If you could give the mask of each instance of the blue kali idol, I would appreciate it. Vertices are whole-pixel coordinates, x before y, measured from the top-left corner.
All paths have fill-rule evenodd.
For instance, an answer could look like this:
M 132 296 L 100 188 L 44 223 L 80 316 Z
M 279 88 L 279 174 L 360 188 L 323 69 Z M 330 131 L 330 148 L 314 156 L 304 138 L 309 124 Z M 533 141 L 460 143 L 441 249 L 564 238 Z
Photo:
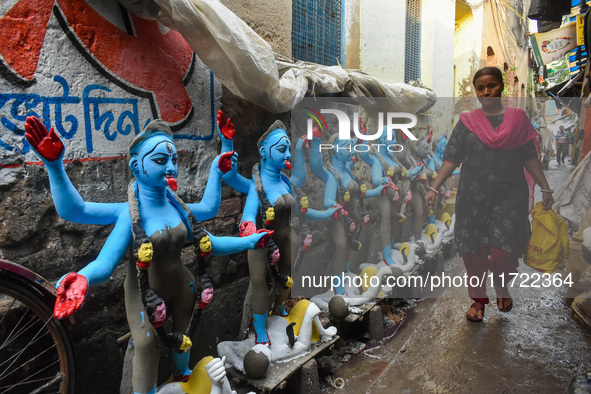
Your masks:
M 57 319 L 70 316 L 83 305 L 89 286 L 104 282 L 109 278 L 130 247 L 134 248 L 136 260 L 128 262 L 126 279 L 124 284 L 126 312 L 135 348 L 133 363 L 132 385 L 135 393 L 155 393 L 160 343 L 174 349 L 173 358 L 175 373 L 181 380 L 187 379 L 190 372 L 188 364 L 191 341 L 187 336 L 196 300 L 202 308 L 212 299 L 212 285 L 204 274 L 199 280 L 181 263 L 181 250 L 188 240 L 194 242 L 196 255 L 200 258 L 209 254 L 223 255 L 264 246 L 272 233 L 265 231 L 242 237 L 216 237 L 201 228 L 197 222 L 214 217 L 219 208 L 221 200 L 221 179 L 224 172 L 235 172 L 237 156 L 232 153 L 223 154 L 213 159 L 202 200 L 198 203 L 186 204 L 174 192 L 177 186 L 177 153 L 169 127 L 161 120 L 152 121 L 131 143 L 128 154 L 129 166 L 134 177 L 128 186 L 128 202 L 114 203 L 86 202 L 76 190 L 65 172 L 62 160 L 65 150 L 64 145 L 52 128 L 49 133 L 38 118 L 28 117 L 25 124 L 27 140 L 43 161 L 48 171 L 51 191 L 57 212 L 63 219 L 78 223 L 101 225 L 115 224 L 113 229 L 97 257 L 78 272 L 68 273 L 58 283 L 58 294 L 54 312 Z M 172 331 L 166 331 L 164 323 L 168 317 L 172 320 Z

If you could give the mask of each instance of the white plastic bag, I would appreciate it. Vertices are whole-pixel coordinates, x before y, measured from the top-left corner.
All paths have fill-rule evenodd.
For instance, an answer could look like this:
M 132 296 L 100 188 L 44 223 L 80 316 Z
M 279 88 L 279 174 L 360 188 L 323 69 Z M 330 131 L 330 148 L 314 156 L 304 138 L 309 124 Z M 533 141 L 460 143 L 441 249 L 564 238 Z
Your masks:
M 415 113 L 433 106 L 437 98 L 431 90 L 402 83 L 392 84 L 382 83 L 375 78 L 358 70 L 347 70 L 337 66 L 327 66 L 306 62 L 293 62 L 274 53 L 270 45 L 235 14 L 218 1 L 214 0 L 120 0 L 121 5 L 142 18 L 158 20 L 162 24 L 180 33 L 199 57 L 223 84 L 233 93 L 258 105 L 274 113 L 286 112 L 295 107 L 304 97 L 307 92 L 320 94 L 329 93 L 342 93 L 366 103 L 373 103 L 373 97 L 390 97 L 391 110 Z
M 555 201 L 553 208 L 560 216 L 567 220 L 569 226 L 573 232 L 578 232 L 580 221 L 591 207 L 591 155 L 586 155 L 586 157 L 581 161 L 567 180 L 562 185 L 555 195 Z

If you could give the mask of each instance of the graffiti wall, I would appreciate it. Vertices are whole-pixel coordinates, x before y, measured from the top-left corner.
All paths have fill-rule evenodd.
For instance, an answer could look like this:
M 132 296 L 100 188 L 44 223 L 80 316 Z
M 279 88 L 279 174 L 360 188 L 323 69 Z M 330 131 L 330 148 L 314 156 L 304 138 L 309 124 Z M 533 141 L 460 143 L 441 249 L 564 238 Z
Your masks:
M 221 95 L 221 86 L 196 56 L 181 36 L 153 21 L 145 20 L 127 12 L 116 0 L 7 0 L 0 7 L 0 157 L 3 167 L 37 161 L 24 137 L 24 120 L 29 115 L 37 115 L 48 128 L 53 127 L 66 144 L 66 159 L 83 159 L 104 160 L 124 156 L 129 142 L 151 119 L 160 118 L 169 123 L 181 148 L 193 148 L 201 141 L 211 140 L 214 136 L 216 106 Z
M 131 177 L 125 157 L 129 142 L 151 119 L 160 118 L 171 124 L 179 151 L 179 191 L 184 201 L 199 201 L 212 158 L 217 154 L 216 115 L 222 93 L 221 84 L 194 54 L 181 36 L 151 21 L 141 19 L 122 8 L 116 0 L 1 0 L 0 9 L 0 256 L 29 268 L 55 283 L 63 274 L 81 269 L 96 257 L 110 232 L 110 227 L 81 225 L 61 220 L 54 209 L 45 168 L 25 140 L 24 123 L 28 115 L 38 116 L 48 129 L 52 126 L 66 145 L 65 168 L 73 183 L 87 201 L 113 202 L 125 201 L 127 185 Z M 91 289 L 87 303 L 76 316 L 76 324 L 70 327 L 77 357 L 78 381 L 77 391 L 91 394 L 119 392 L 126 341 L 117 341 L 129 331 L 125 318 L 122 287 L 127 265 L 121 264 L 108 281 Z M 216 220 L 235 229 L 235 219 L 229 221 L 221 214 L 207 225 L 219 233 Z M 245 275 L 243 269 L 233 275 L 221 271 L 229 281 Z M 186 263 L 191 265 L 192 259 L 187 255 Z M 228 266 L 231 259 L 221 261 Z

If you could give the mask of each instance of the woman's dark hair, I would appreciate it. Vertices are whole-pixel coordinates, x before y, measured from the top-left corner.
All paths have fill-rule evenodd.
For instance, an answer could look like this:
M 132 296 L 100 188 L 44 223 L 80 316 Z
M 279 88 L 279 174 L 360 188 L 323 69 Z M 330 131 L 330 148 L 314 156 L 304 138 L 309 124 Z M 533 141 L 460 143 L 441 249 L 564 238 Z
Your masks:
M 496 67 L 484 67 L 476 72 L 474 75 L 473 80 L 473 86 L 476 87 L 476 80 L 480 77 L 484 75 L 491 75 L 496 78 L 498 83 L 504 88 L 503 76 L 501 70 Z

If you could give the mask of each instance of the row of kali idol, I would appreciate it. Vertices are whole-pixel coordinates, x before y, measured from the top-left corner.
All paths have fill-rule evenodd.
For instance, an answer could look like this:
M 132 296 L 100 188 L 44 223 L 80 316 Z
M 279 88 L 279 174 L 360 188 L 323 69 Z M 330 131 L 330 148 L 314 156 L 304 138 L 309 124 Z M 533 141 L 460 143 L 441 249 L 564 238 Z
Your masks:
M 133 391 L 137 393 L 156 392 L 157 346 L 164 345 L 173 349 L 175 376 L 179 383 L 162 387 L 159 392 L 191 391 L 189 386 L 202 379 L 210 380 L 212 390 L 232 391 L 224 374 L 226 362 L 254 378 L 264 377 L 270 363 L 288 360 L 308 352 L 313 341 L 336 336 L 335 327 L 323 328 L 318 317 L 322 309 L 336 316 L 347 314 L 350 309 L 391 293 L 392 289 L 382 285 L 382 281 L 366 281 L 368 286 L 346 286 L 345 277 L 381 277 L 409 274 L 422 262 L 419 256 L 436 252 L 453 237 L 454 216 L 444 211 L 445 199 L 451 194 L 442 187 L 438 192 L 439 200 L 434 212 L 425 207 L 424 197 L 440 165 L 447 140 L 444 135 L 431 150 L 431 134 L 420 138 L 404 155 L 388 149 L 357 153 L 357 162 L 371 167 L 372 180 L 367 184 L 358 180 L 351 148 L 356 142 L 314 132 L 314 139 L 298 138 L 292 159 L 292 143 L 283 122 L 277 121 L 256 141 L 260 159 L 253 168 L 251 179 L 237 172 L 237 156 L 232 149 L 236 130 L 220 111 L 218 123 L 223 152 L 212 162 L 201 202 L 187 204 L 177 196 L 177 153 L 171 129 L 161 120 L 152 121 L 130 144 L 128 158 L 133 178 L 128 187 L 126 203 L 85 202 L 71 182 L 61 162 L 66 148 L 52 128 L 49 132 L 38 118 L 28 117 L 25 124 L 27 141 L 47 167 L 55 209 L 63 219 L 78 223 L 115 226 L 98 256 L 80 271 L 66 274 L 58 283 L 58 295 L 54 311 L 57 318 L 71 316 L 83 305 L 90 286 L 106 281 L 131 247 L 136 259 L 129 264 L 125 290 L 127 315 L 135 350 L 132 375 Z M 247 308 L 252 336 L 240 342 L 223 342 L 218 345 L 219 358 L 196 365 L 202 373 L 192 373 L 188 366 L 191 343 L 188 332 L 195 307 L 204 309 L 213 297 L 213 286 L 206 274 L 203 258 L 209 255 L 226 255 L 247 250 L 251 285 Z M 286 306 L 292 284 L 292 266 L 303 273 L 308 269 L 302 261 L 313 240 L 307 222 L 326 221 L 328 238 L 332 246 L 325 271 L 335 278 L 328 291 L 297 303 L 288 313 Z M 238 237 L 215 236 L 202 229 L 200 222 L 213 218 L 220 207 L 222 179 L 235 190 L 247 194 Z M 362 261 L 369 247 L 361 247 L 359 240 L 364 227 L 370 224 L 370 211 L 377 213 L 375 242 L 380 242 L 381 258 L 376 264 L 354 264 L 360 274 L 351 273 L 351 262 Z M 307 166 L 316 174 L 314 181 L 324 184 L 323 209 L 312 209 L 305 191 Z M 181 252 L 188 238 L 193 243 L 199 262 L 198 280 L 181 262 Z M 396 238 L 400 226 L 406 226 L 412 235 L 409 243 Z M 323 157 L 318 146 L 333 144 L 334 149 Z M 269 297 L 269 271 L 276 296 L 273 303 Z M 300 240 L 300 248 L 291 248 L 292 239 Z M 382 144 L 397 144 L 394 139 L 383 139 Z M 292 171 L 290 177 L 283 173 L 286 168 Z

